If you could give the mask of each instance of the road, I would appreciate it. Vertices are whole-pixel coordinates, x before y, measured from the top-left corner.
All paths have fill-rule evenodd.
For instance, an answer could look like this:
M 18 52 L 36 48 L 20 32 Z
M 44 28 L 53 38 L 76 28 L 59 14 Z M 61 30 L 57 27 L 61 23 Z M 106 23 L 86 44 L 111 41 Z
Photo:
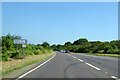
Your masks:
M 70 53 L 71 54 L 65 53 L 55 52 L 56 54 L 51 60 L 35 70 L 32 71 L 28 74 L 21 77 L 22 78 L 95 78 L 95 80 L 103 80 L 103 78 L 110 78 L 107 80 L 113 79 L 111 80 L 117 79 L 115 80 L 119 80 L 118 77 L 118 59 L 116 58 L 103 57 L 99 56 L 98 58 L 98 56 L 86 55 L 82 54 L 78 54 Z

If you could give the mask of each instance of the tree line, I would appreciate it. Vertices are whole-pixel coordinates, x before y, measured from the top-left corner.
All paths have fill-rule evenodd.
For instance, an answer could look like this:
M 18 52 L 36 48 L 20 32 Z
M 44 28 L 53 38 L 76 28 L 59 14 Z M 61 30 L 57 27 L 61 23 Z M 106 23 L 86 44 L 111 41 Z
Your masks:
M 13 34 L 13 36 L 9 34 L 6 35 L 1 37 L 0 40 L 0 50 L 2 47 L 2 54 L 0 54 L 0 55 L 2 59 L 2 61 L 8 61 L 9 58 L 17 59 L 21 59 L 29 55 L 37 55 L 44 54 L 52 52 L 51 51 L 50 45 L 46 42 L 45 42 L 42 44 L 36 44 L 38 45 L 30 44 L 26 44 L 26 48 L 25 49 L 24 47 L 22 52 L 22 44 L 13 44 L 13 40 L 16 39 L 21 39 L 21 37 L 19 36 L 14 36 Z M 22 53 L 24 50 L 24 54 L 22 56 Z
M 119 40 L 115 40 L 108 42 L 94 41 L 89 41 L 85 38 L 81 38 L 77 40 L 76 40 L 72 43 L 68 41 L 69 42 L 67 42 L 63 45 L 57 44 L 59 45 L 54 44 L 50 47 L 54 50 L 58 50 L 56 51 L 61 50 L 68 50 L 72 52 L 81 53 L 99 53 L 114 54 L 120 54 L 120 41 Z
M 120 54 L 120 41 L 118 40 L 114 40 L 109 42 L 93 41 L 89 41 L 85 38 L 81 38 L 77 40 L 76 40 L 72 43 L 68 41 L 68 43 L 67 41 L 64 45 L 56 44 L 58 45 L 54 44 L 50 46 L 51 45 L 47 42 L 42 42 L 44 43 L 35 45 L 33 44 L 26 44 L 26 48 L 24 48 L 24 53 L 25 51 L 24 55 L 22 55 L 22 47 L 21 49 L 22 45 L 20 44 L 13 44 L 13 39 L 21 39 L 21 37 L 19 36 L 14 36 L 13 34 L 13 36 L 9 34 L 6 35 L 1 37 L 0 40 L 0 52 L 1 50 L 1 45 L 2 47 L 2 54 L 0 54 L 1 57 L 3 61 L 7 61 L 10 58 L 17 59 L 21 59 L 21 56 L 23 56 L 25 57 L 29 55 L 35 55 L 46 54 L 46 53 L 51 51 L 51 49 L 55 51 L 64 50 L 69 50 L 70 52 L 81 53 L 98 53 L 113 54 Z

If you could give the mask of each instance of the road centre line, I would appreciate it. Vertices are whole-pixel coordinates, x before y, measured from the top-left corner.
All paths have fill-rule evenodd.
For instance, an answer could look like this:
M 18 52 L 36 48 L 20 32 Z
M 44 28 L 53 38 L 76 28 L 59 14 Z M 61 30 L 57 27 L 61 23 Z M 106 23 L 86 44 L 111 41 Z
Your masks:
M 88 63 L 86 63 L 87 65 L 97 70 L 101 70 L 101 69 L 94 66 Z M 84 61 L 80 59 L 79 59 L 78 60 L 82 62 Z M 77 57 L 71 56 L 75 58 Z
M 53 56 L 49 59 L 38 66 L 31 70 L 22 75 L 15 80 L 18 80 L 22 78 L 32 72 L 39 68 L 48 62 L 56 56 L 56 52 L 54 56 Z
M 94 66 L 88 63 L 85 64 L 97 70 L 101 70 L 101 69 Z M 82 62 L 84 61 L 80 59 L 79 59 L 78 60 Z M 73 56 L 71 57 L 75 58 L 77 57 Z
M 118 80 L 120 80 L 120 79 L 115 76 L 111 76 L 111 78 Z
M 101 69 L 92 65 L 93 64 L 86 63 L 87 65 L 99 71 L 100 69 L 101 71 Z M 115 76 L 109 76 L 112 78 L 116 80 L 120 80 L 120 79 Z M 77 58 L 73 56 L 73 55 L 67 54 L 70 56 L 74 58 Z M 79 61 L 84 62 L 84 61 L 78 58 Z M 106 73 L 108 74 L 107 71 Z
M 75 56 L 74 58 L 76 58 Z
M 88 63 L 86 63 L 87 65 L 97 70 L 101 70 L 101 69 L 94 66 Z
M 79 59 L 78 60 L 82 62 L 83 62 L 83 60 Z

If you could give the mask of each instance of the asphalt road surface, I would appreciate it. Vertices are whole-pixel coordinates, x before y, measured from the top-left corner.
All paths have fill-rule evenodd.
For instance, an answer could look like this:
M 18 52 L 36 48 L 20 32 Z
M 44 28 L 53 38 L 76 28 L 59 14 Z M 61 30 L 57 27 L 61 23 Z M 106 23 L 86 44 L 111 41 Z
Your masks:
M 45 64 L 34 70 L 30 72 L 25 75 L 21 75 L 21 78 L 95 78 L 99 80 L 102 80 L 102 78 L 109 78 L 119 80 L 118 75 L 118 58 L 113 58 L 98 56 L 86 55 L 82 54 L 66 53 L 55 52 L 56 54 L 50 61 L 45 63 Z

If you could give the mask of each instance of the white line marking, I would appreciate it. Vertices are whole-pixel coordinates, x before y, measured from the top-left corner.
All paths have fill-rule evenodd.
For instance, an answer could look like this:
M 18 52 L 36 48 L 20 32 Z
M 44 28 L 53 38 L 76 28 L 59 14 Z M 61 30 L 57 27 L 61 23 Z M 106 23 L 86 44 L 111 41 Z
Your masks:
M 83 62 L 83 60 L 79 59 L 78 60 L 82 62 Z
M 49 59 L 38 66 L 24 74 L 17 78 L 16 80 L 18 80 L 22 78 L 35 70 L 39 68 L 43 65 L 48 62 L 56 56 L 56 52 L 55 55 Z
M 111 78 L 118 80 L 120 80 L 120 79 L 115 76 L 111 76 Z
M 74 58 L 76 58 L 75 56 Z
M 102 70 L 88 63 L 86 63 L 87 65 L 97 70 Z
M 110 77 L 116 79 L 118 78 L 114 76 L 113 76 Z

